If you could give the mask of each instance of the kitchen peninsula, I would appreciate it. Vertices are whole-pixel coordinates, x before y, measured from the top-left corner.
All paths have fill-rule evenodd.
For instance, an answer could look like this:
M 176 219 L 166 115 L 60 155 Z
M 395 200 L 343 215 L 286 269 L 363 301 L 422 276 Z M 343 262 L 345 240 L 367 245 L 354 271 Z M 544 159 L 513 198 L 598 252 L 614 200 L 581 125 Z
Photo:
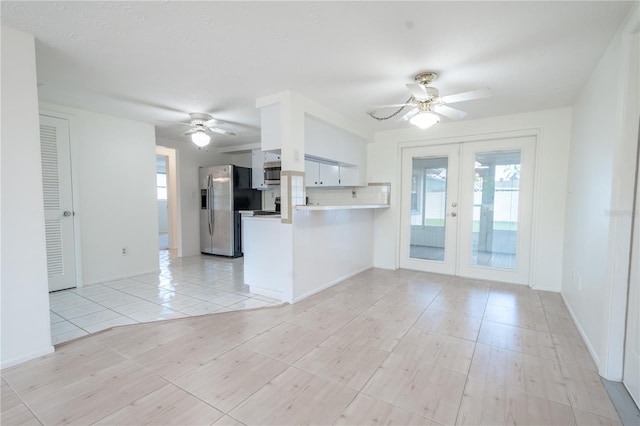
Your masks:
M 251 292 L 275 298 L 285 302 L 294 303 L 336 284 L 373 266 L 373 230 L 375 215 L 388 213 L 390 184 L 368 184 L 366 173 L 366 146 L 372 139 L 370 134 L 352 125 L 338 114 L 295 93 L 288 91 L 256 100 L 256 105 L 261 113 L 261 149 L 266 152 L 277 152 L 281 158 L 281 218 L 265 217 L 243 217 L 244 279 Z
M 275 298 L 287 303 L 294 303 L 367 269 L 372 267 L 373 221 L 377 210 L 386 208 L 389 204 L 360 204 L 360 205 L 326 206 L 297 206 L 293 211 L 292 224 L 282 223 L 279 218 L 259 217 L 243 217 L 244 235 L 253 236 L 245 239 L 244 246 L 244 265 L 245 283 L 249 284 L 251 292 Z

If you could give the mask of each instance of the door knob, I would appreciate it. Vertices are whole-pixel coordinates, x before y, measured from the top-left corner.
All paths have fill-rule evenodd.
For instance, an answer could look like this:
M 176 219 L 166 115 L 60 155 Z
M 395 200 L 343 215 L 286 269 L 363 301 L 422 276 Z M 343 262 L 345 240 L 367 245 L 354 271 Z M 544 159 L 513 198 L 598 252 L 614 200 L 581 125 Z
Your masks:
M 457 213 L 456 212 L 452 212 L 450 213 L 451 217 L 456 217 L 457 215 Z
M 457 207 L 457 202 L 452 202 L 451 205 L 453 207 Z
M 72 212 L 68 211 L 64 211 L 63 216 L 67 217 L 72 216 Z

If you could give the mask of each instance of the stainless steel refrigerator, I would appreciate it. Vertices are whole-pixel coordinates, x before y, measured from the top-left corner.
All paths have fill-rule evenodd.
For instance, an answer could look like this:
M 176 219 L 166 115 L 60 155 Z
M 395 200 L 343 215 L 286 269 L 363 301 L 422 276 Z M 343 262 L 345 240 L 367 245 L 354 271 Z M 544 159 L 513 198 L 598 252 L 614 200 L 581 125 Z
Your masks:
M 199 172 L 200 184 L 200 244 L 202 253 L 213 254 L 234 257 L 242 256 L 241 237 L 241 219 L 239 210 L 259 210 L 261 206 L 261 195 L 258 190 L 252 189 L 251 180 L 251 169 L 232 165 L 222 165 L 224 166 L 201 167 Z

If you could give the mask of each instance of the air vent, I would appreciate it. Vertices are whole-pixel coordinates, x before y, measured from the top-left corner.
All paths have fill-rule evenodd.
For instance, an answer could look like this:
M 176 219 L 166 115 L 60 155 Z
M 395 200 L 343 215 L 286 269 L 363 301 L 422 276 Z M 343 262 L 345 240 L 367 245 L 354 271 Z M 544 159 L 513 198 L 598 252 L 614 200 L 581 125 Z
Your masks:
M 48 273 L 49 277 L 63 274 L 64 272 L 62 238 L 61 225 L 59 220 L 45 220 L 46 248 Z
M 55 127 L 51 126 L 41 125 L 40 130 L 43 183 L 43 197 L 45 210 L 60 210 L 59 182 L 58 177 L 59 173 L 58 166 L 57 141 L 57 131 Z

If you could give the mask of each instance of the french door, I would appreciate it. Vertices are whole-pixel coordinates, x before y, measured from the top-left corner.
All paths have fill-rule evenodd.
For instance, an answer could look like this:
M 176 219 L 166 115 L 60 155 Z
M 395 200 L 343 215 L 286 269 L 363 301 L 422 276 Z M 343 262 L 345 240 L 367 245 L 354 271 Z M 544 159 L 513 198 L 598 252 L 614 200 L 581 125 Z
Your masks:
M 535 142 L 534 136 L 509 139 L 404 148 L 402 152 L 402 201 L 400 266 L 409 269 L 529 285 L 529 262 L 530 258 Z

